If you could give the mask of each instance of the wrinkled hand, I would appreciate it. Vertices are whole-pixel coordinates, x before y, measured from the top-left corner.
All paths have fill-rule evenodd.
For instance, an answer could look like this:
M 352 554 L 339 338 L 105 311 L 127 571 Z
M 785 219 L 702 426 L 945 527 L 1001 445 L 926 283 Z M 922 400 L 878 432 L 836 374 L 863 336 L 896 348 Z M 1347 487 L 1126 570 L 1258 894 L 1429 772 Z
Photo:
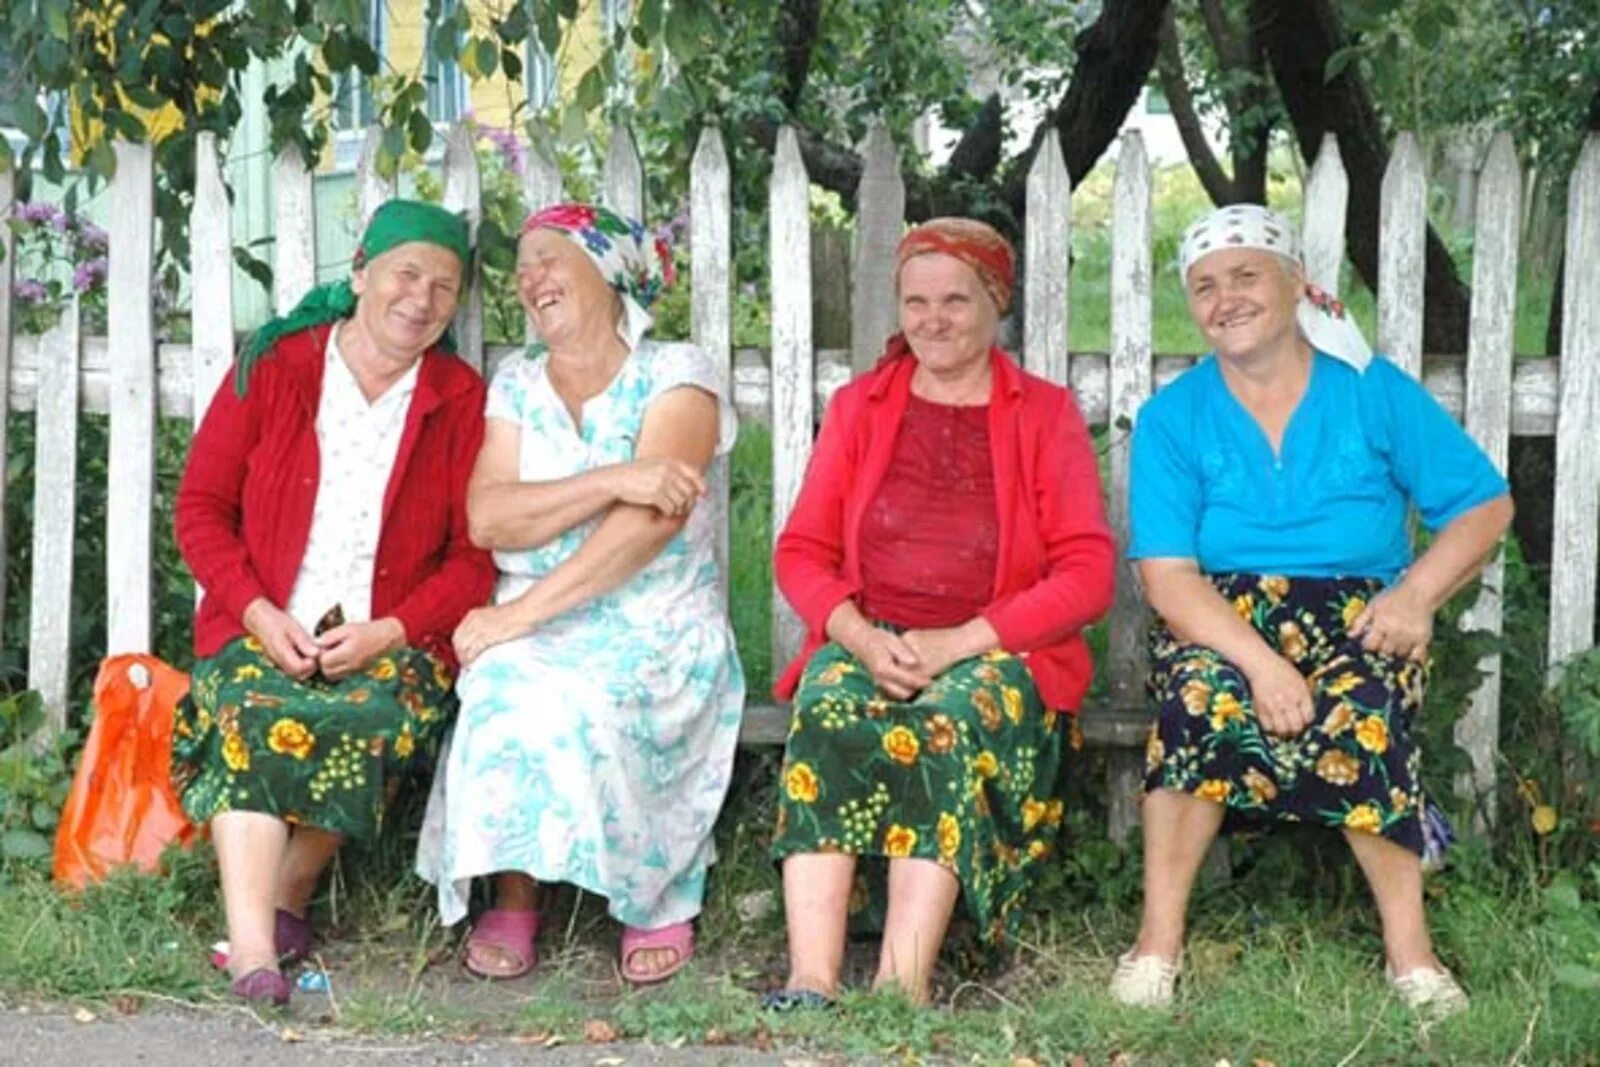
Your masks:
M 1260 665 L 1246 672 L 1251 691 L 1254 710 L 1264 730 L 1278 737 L 1293 737 L 1304 731 L 1314 719 L 1313 701 L 1308 683 L 1295 666 L 1281 656 L 1273 655 Z
M 964 647 L 956 627 L 934 629 L 910 630 L 901 635 L 904 643 L 916 657 L 921 671 L 930 679 L 938 677 L 959 660 L 967 658 L 970 654 Z
M 270 660 L 289 677 L 303 682 L 318 670 L 319 644 L 292 616 L 263 597 L 258 597 L 248 605 L 241 620 L 246 630 L 259 641 Z
M 1385 590 L 1372 599 L 1350 626 L 1350 636 L 1359 638 L 1365 650 L 1421 661 L 1425 659 L 1432 636 L 1434 611 L 1433 606 L 1403 583 Z
M 846 647 L 867 669 L 879 689 L 889 696 L 899 700 L 908 699 L 931 683 L 932 675 L 921 663 L 916 653 L 902 636 L 867 624 L 846 642 Z
M 343 624 L 326 631 L 317 640 L 320 645 L 319 662 L 322 674 L 331 681 L 339 680 L 364 669 L 381 656 L 403 646 L 405 638 L 404 629 L 397 619 L 387 618 L 367 622 Z
M 653 508 L 665 517 L 686 516 L 708 490 L 703 475 L 691 465 L 675 458 L 663 457 L 637 460 L 617 465 L 615 491 L 620 500 L 626 503 Z
M 454 632 L 452 642 L 457 656 L 463 666 L 469 665 L 489 648 L 525 635 L 529 630 L 517 612 L 514 604 L 482 606 L 469 611 Z

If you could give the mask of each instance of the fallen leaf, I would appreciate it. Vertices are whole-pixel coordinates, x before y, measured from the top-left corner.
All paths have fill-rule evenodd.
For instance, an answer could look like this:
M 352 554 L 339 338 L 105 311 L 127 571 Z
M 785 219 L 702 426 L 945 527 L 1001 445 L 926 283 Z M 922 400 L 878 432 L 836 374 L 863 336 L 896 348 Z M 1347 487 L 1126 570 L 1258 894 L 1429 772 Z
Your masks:
M 763 1052 L 771 1052 L 775 1044 L 770 1032 L 763 1027 L 755 1032 L 751 1040 L 751 1045 L 757 1050 Z
M 618 1040 L 618 1033 L 615 1027 L 609 1021 L 597 1018 L 588 1020 L 584 1023 L 583 1032 L 584 1041 L 588 1043 L 605 1044 L 612 1043 Z
M 1251 1067 L 1278 1067 L 1273 1061 L 1262 1058 L 1257 1058 L 1252 1060 Z
M 76 1022 L 83 1024 L 91 1023 L 97 1020 L 97 1015 L 88 1009 L 80 1006 L 74 1013 L 73 1017 Z
M 549 1031 L 542 1030 L 514 1035 L 510 1038 L 511 1043 L 522 1045 L 541 1045 L 547 1042 L 552 1035 Z
M 279 1031 L 280 1040 L 286 1043 L 298 1043 L 304 1041 L 304 1035 L 297 1030 L 287 1027 Z
M 725 1032 L 717 1028 L 711 1028 L 704 1033 L 702 1040 L 703 1044 L 708 1045 L 725 1045 L 730 1043 L 728 1036 Z
M 1081 1054 L 1074 1054 L 1069 1061 L 1068 1067 L 1089 1067 L 1088 1060 Z
M 1014 1056 L 1011 1062 L 1013 1067 L 1039 1067 L 1039 1062 L 1031 1057 L 1025 1056 Z
M 111 1002 L 115 1010 L 122 1015 L 130 1015 L 138 1013 L 142 1006 L 142 999 L 135 995 L 125 994 L 114 997 Z

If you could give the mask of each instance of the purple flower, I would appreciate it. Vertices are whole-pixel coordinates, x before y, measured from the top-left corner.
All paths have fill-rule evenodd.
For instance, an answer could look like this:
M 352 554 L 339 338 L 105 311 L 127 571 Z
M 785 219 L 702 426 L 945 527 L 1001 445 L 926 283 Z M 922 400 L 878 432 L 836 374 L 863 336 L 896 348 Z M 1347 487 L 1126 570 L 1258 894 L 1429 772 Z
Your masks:
M 510 169 L 520 177 L 525 171 L 526 155 L 525 148 L 513 130 L 489 126 L 483 126 L 478 129 L 480 137 L 498 149 Z
M 58 232 L 67 232 L 71 225 L 73 218 L 58 208 L 55 208 L 48 220 L 48 225 Z
M 13 205 L 13 215 L 20 221 L 32 223 L 50 223 L 55 216 L 61 215 L 60 209 L 51 203 L 42 202 L 18 202 Z
M 106 251 L 109 242 L 107 232 L 91 222 L 85 221 L 81 224 L 80 235 L 80 243 L 85 250 Z
M 31 303 L 40 303 L 45 301 L 49 296 L 43 283 L 35 279 L 24 279 L 15 282 L 13 286 L 13 295 L 20 301 Z
M 105 257 L 98 257 L 77 265 L 73 273 L 72 284 L 75 291 L 79 293 L 86 292 L 105 279 L 107 268 L 107 261 Z

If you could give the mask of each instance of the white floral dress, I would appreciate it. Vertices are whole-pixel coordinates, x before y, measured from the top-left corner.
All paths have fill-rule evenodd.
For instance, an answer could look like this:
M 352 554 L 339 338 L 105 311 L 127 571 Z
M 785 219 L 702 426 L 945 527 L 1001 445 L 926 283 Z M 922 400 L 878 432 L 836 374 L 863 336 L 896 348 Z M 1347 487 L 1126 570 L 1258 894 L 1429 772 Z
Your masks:
M 522 871 L 542 882 L 568 882 L 607 898 L 612 917 L 635 927 L 652 928 L 691 918 L 700 911 L 707 869 L 715 858 L 711 832 L 728 787 L 746 686 L 723 605 L 714 551 L 719 520 L 711 493 L 659 555 L 621 587 L 546 624 L 529 636 L 493 647 L 463 672 L 457 684 L 461 709 L 429 801 L 416 863 L 419 875 L 436 884 L 442 920 L 451 925 L 465 916 L 471 879 L 499 871 Z M 710 481 L 723 480 L 736 424 L 713 363 L 691 346 L 644 341 L 604 392 L 584 404 L 580 433 L 548 381 L 544 356 L 515 359 L 497 371 L 489 392 L 487 414 L 520 427 L 520 478 L 548 481 L 633 458 L 646 409 L 654 398 L 675 387 L 695 386 L 717 394 L 721 429 Z M 572 554 L 601 520 L 599 516 L 532 550 L 498 552 L 497 603 L 513 599 Z

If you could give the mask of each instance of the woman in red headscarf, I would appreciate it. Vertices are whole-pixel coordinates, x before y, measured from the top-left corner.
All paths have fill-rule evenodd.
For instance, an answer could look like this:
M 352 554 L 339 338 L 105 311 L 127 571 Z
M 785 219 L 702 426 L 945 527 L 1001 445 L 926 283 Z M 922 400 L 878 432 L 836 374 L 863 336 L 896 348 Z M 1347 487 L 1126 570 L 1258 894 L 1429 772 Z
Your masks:
M 830 405 L 797 503 L 776 545 L 777 584 L 809 629 L 806 646 L 775 687 L 795 708 L 782 775 L 773 857 L 782 863 L 790 950 L 789 980 L 767 1002 L 774 1009 L 825 1004 L 837 991 L 847 923 L 883 931 L 877 984 L 897 986 L 915 1001 L 928 999 L 928 979 L 958 900 L 964 903 L 986 945 L 999 946 L 1014 932 L 1033 866 L 1051 853 L 1063 806 L 1051 795 L 1059 766 L 1064 714 L 1075 713 L 1091 677 L 1090 657 L 1081 632 L 1109 607 L 1115 549 L 1104 517 L 1097 463 L 1083 419 L 1069 390 L 1032 376 L 996 345 L 997 325 L 1009 302 L 1014 274 L 1013 249 L 994 229 L 973 220 L 946 217 L 913 228 L 898 246 L 899 327 L 877 367 L 841 390 Z

